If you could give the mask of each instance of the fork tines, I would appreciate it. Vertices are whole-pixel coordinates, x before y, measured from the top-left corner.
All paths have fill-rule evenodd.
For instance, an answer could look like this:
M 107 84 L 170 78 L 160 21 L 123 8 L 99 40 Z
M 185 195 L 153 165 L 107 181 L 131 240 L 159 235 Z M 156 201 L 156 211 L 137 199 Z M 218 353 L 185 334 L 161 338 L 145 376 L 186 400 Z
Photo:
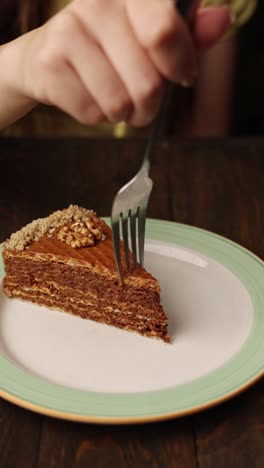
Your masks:
M 118 216 L 112 217 L 112 227 L 114 247 L 119 278 L 123 282 L 123 273 L 131 271 L 144 263 L 144 248 L 145 230 L 146 206 L 137 206 L 134 210 L 130 209 L 126 212 L 121 212 Z M 121 236 L 123 241 L 123 249 L 124 255 L 122 255 L 122 248 L 120 244 Z

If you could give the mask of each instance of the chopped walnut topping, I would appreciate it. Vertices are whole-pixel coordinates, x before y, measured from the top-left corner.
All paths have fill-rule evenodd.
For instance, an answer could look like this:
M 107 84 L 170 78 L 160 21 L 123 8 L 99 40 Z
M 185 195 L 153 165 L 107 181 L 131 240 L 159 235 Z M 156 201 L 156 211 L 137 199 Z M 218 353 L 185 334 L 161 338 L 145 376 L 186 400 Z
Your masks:
M 70 241 L 72 244 L 75 240 L 75 248 L 79 246 L 82 247 L 84 242 L 83 237 L 89 238 L 89 241 L 85 241 L 88 245 L 92 238 L 94 246 L 95 240 L 104 240 L 104 235 L 98 223 L 98 219 L 95 212 L 75 205 L 71 205 L 66 209 L 57 211 L 53 213 L 48 217 L 35 220 L 18 231 L 11 235 L 10 239 L 5 242 L 5 247 L 11 249 L 22 251 L 29 245 L 35 241 L 38 241 L 45 235 L 51 238 L 59 228 L 65 227 L 70 223 L 71 228 L 74 224 L 78 232 L 73 230 L 70 234 L 74 236 Z
M 57 238 L 61 241 L 66 243 L 73 248 L 89 247 L 95 245 L 96 241 L 103 240 L 106 238 L 102 230 L 99 226 L 96 226 L 95 218 L 91 217 L 86 219 L 88 220 L 78 221 L 73 223 L 62 227 L 57 234 Z

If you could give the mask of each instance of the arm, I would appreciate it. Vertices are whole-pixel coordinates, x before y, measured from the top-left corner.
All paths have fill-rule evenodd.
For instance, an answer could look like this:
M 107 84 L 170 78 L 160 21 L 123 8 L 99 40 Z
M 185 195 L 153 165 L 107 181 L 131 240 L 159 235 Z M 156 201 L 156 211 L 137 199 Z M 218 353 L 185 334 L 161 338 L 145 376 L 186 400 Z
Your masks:
M 0 94 L 1 98 L 0 105 L 0 128 L 3 128 L 14 122 L 22 117 L 36 106 L 37 102 L 31 97 L 26 95 L 23 91 L 23 86 L 20 86 L 19 81 L 22 83 L 23 78 L 21 74 L 23 67 L 22 61 L 30 36 L 35 32 L 31 32 L 11 42 L 0 47 Z

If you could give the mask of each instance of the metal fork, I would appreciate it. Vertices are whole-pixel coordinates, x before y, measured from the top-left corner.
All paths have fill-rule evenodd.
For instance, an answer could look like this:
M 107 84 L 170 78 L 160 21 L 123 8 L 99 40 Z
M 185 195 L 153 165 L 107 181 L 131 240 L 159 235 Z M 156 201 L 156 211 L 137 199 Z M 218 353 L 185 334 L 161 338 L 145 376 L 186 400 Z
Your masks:
M 151 127 L 150 133 L 141 168 L 133 178 L 119 190 L 115 197 L 112 207 L 111 220 L 115 256 L 118 275 L 121 282 L 123 282 L 123 278 L 122 263 L 120 245 L 120 223 L 121 226 L 124 249 L 126 270 L 129 271 L 132 266 L 136 268 L 139 264 L 143 266 L 144 259 L 145 224 L 147 207 L 153 184 L 149 176 L 150 160 L 159 132 L 165 111 L 172 84 L 165 82 L 165 90 L 160 110 Z M 181 0 L 177 5 L 178 9 L 185 18 L 188 14 L 193 0 Z M 132 259 L 129 251 L 129 231 L 132 254 Z
M 148 141 L 141 167 L 136 175 L 126 184 L 119 190 L 115 197 L 112 207 L 111 221 L 116 264 L 120 281 L 123 281 L 123 275 L 121 259 L 120 242 L 120 222 L 121 224 L 124 247 L 126 269 L 128 270 L 132 267 L 129 252 L 129 233 L 130 231 L 131 247 L 133 258 L 133 267 L 136 268 L 138 263 L 143 266 L 144 260 L 145 218 L 150 194 L 152 189 L 153 183 L 149 176 L 150 160 L 159 132 L 167 102 L 170 89 L 170 85 L 166 83 L 165 90 L 160 111 L 152 124 Z

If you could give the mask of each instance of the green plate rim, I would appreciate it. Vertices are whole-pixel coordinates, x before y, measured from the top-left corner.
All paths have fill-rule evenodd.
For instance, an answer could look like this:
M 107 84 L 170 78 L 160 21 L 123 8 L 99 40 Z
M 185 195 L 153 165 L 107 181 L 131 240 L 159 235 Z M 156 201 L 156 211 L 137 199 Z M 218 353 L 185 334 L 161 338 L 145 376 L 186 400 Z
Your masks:
M 207 374 L 189 383 L 157 391 L 134 393 L 101 393 L 76 390 L 52 383 L 31 374 L 15 365 L 5 357 L 0 354 L 0 396 L 20 406 L 40 413 L 59 418 L 85 422 L 115 424 L 123 423 L 128 424 L 157 421 L 186 415 L 208 408 L 227 400 L 240 393 L 254 383 L 264 375 L 264 314 L 263 310 L 264 302 L 264 288 L 262 288 L 264 271 L 264 262 L 258 257 L 248 250 L 236 243 L 215 233 L 191 226 L 168 221 L 153 219 L 148 219 L 146 225 L 146 237 L 150 240 L 155 240 L 167 242 L 189 248 L 214 259 L 226 267 L 243 283 L 249 294 L 252 302 L 254 313 L 253 325 L 248 338 L 240 350 L 222 366 Z M 4 273 L 2 259 L 0 265 L 0 279 Z

